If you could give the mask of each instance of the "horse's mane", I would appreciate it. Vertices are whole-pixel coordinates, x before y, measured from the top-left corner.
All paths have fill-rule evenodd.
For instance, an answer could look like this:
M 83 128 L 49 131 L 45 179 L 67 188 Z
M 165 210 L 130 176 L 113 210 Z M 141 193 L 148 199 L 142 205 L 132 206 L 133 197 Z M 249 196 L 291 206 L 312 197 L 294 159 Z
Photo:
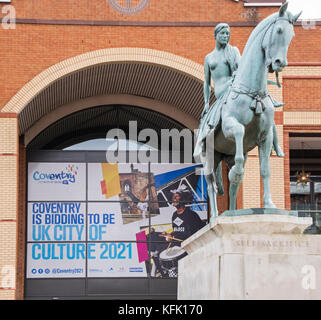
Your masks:
M 260 34 L 264 31 L 276 20 L 279 14 L 278 12 L 269 16 L 260 22 L 255 28 L 252 32 L 247 42 L 243 52 L 242 56 L 246 55 L 247 52 L 251 46 Z

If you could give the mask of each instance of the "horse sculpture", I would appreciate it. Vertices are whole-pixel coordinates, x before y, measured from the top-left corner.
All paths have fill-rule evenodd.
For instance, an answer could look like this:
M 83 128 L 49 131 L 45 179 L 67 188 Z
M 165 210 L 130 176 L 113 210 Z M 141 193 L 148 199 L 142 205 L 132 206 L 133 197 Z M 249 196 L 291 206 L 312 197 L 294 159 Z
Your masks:
M 221 161 L 225 161 L 230 169 L 228 176 L 230 183 L 229 195 L 230 199 L 229 207 L 231 211 L 236 209 L 236 196 L 244 175 L 244 168 L 248 153 L 257 146 L 259 150 L 260 172 L 263 181 L 264 193 L 263 198 L 264 208 L 275 208 L 270 191 L 270 167 L 269 160 L 271 153 L 273 137 L 274 106 L 267 90 L 267 81 L 268 73 L 281 72 L 287 64 L 287 54 L 289 45 L 294 35 L 294 24 L 302 13 L 293 16 L 287 9 L 289 3 L 285 2 L 278 12 L 269 16 L 257 25 L 248 39 L 233 82 L 219 105 L 214 106 L 219 113 L 220 123 L 207 134 L 200 160 L 203 164 L 207 182 L 211 211 L 211 221 L 218 215 L 216 199 L 217 191 L 217 181 L 221 179 L 218 169 Z

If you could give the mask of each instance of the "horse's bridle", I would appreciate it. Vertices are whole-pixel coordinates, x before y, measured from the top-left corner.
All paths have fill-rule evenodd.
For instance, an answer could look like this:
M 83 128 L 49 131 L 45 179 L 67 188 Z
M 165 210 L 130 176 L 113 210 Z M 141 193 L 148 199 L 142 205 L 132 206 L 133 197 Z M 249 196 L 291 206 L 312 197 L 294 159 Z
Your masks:
M 287 17 L 277 17 L 267 28 L 262 39 L 261 47 L 264 52 L 265 52 L 266 60 L 266 65 L 269 69 L 272 62 L 272 58 L 270 54 L 270 49 L 272 41 L 273 32 L 275 27 L 275 24 L 279 21 L 283 20 L 288 22 L 293 25 L 294 23 L 292 20 Z M 270 33 L 269 43 L 267 48 L 265 49 L 263 45 L 266 35 L 270 29 L 272 26 L 273 28 Z M 281 86 L 279 82 L 278 71 L 275 71 L 276 75 L 277 83 L 278 87 L 282 87 Z

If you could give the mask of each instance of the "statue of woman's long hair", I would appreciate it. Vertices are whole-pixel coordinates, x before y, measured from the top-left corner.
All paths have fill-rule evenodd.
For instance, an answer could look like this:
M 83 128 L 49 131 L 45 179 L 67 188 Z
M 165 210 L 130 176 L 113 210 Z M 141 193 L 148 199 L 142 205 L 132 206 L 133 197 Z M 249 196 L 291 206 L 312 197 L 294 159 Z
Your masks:
M 232 75 L 237 69 L 238 67 L 236 60 L 237 61 L 235 54 L 235 52 L 232 48 L 232 47 L 229 43 L 225 46 L 224 50 L 224 54 L 227 61 L 230 67 Z M 224 23 L 220 23 L 215 27 L 214 34 L 216 40 L 217 35 L 222 29 L 227 28 L 230 32 L 230 28 L 228 24 Z

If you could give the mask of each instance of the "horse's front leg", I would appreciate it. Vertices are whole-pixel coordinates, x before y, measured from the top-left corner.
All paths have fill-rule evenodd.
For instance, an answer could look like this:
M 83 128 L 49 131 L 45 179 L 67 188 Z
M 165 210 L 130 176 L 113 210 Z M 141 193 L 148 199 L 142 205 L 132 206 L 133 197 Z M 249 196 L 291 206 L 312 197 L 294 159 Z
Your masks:
M 276 207 L 272 201 L 270 185 L 270 151 L 272 147 L 273 139 L 273 132 L 271 127 L 265 141 L 259 147 L 260 170 L 260 174 L 262 178 L 263 182 L 264 192 L 263 198 L 264 208 L 274 208 Z
M 236 210 L 236 201 L 239 188 L 240 184 L 240 180 L 235 183 L 231 182 L 230 184 L 229 191 L 229 199 L 230 197 L 229 206 L 229 210 Z M 226 159 L 228 163 L 231 162 L 235 163 L 234 162 L 234 159 L 231 157 L 230 159 Z M 246 153 L 244 157 L 244 167 L 246 162 L 248 154 Z
M 239 123 L 236 119 L 232 118 L 228 120 L 229 123 L 228 127 L 230 127 L 226 130 L 227 134 L 226 137 L 231 137 L 235 141 L 235 145 L 236 149 L 234 159 L 234 165 L 231 169 L 228 176 L 231 183 L 236 184 L 240 184 L 243 178 L 244 174 L 244 161 L 243 142 L 245 130 L 243 125 Z

